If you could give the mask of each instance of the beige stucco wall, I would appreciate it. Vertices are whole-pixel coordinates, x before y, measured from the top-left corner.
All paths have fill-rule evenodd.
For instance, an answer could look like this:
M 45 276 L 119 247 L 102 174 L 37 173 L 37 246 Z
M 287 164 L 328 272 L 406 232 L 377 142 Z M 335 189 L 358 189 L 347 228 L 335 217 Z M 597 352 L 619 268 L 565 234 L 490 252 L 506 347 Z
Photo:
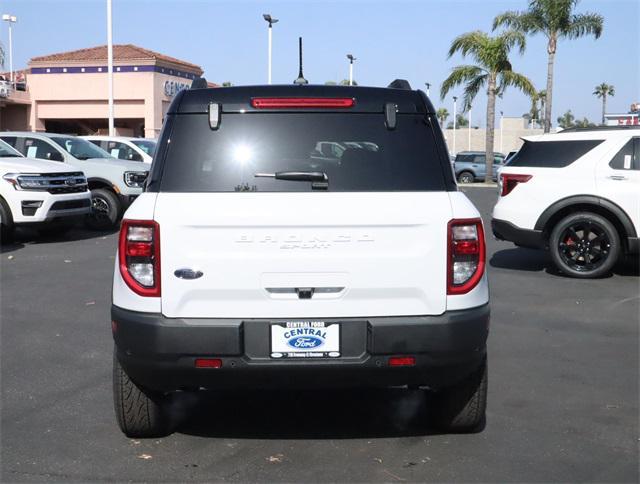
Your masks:
M 544 133 L 542 129 L 530 129 L 527 125 L 526 119 L 520 118 L 505 118 L 502 131 L 498 125 L 494 131 L 494 151 L 506 154 L 510 151 L 519 149 L 523 143 L 521 137 L 535 135 Z M 447 129 L 443 130 L 450 154 L 454 154 L 461 151 L 485 151 L 486 129 L 471 129 L 469 144 L 469 128 L 465 127 L 456 129 L 455 138 L 455 152 L 454 149 L 454 136 L 453 129 Z
M 101 73 L 61 73 L 29 74 L 28 81 L 32 105 L 28 128 L 37 132 L 45 130 L 44 119 L 104 119 L 108 117 L 108 77 L 106 71 Z M 117 72 L 117 63 L 114 67 L 114 115 L 116 119 L 143 119 L 145 126 L 145 137 L 154 138 L 159 135 L 164 115 L 172 98 L 164 93 L 165 80 L 190 84 L 190 80 L 180 77 L 158 72 Z

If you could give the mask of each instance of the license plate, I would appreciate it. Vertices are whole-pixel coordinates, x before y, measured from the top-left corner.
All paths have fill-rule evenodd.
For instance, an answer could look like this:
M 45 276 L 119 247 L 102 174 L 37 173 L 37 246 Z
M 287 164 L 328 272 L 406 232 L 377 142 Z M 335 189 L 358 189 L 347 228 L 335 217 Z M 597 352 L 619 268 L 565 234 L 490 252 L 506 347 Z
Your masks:
M 292 321 L 281 323 L 275 323 L 271 325 L 271 358 L 334 358 L 340 356 L 340 323 L 327 323 L 320 321 Z

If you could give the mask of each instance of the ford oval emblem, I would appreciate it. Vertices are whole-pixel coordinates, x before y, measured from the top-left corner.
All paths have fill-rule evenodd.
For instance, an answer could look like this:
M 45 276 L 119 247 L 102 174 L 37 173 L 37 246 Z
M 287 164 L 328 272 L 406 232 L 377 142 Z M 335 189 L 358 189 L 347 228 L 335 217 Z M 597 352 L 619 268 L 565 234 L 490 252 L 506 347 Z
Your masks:
M 179 269 L 174 272 L 174 274 L 177 278 L 190 280 L 195 279 L 202 277 L 203 273 L 203 272 L 191 269 L 185 268 L 181 269 Z
M 288 340 L 287 344 L 293 348 L 300 349 L 314 349 L 324 344 L 323 339 L 313 336 L 298 336 Z

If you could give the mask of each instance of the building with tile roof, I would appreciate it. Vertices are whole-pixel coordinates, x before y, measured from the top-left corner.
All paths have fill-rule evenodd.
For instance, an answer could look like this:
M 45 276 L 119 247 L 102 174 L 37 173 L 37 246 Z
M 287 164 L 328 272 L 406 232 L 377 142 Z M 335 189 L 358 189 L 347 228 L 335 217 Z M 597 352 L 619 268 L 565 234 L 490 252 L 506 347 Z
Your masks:
M 108 127 L 108 102 L 107 45 L 34 57 L 12 86 L 8 81 L 10 76 L 5 75 L 5 81 L 0 80 L 0 130 L 21 130 L 57 132 L 79 134 L 106 134 Z M 114 106 L 116 131 L 118 135 L 157 137 L 162 125 L 162 120 L 172 99 L 181 89 L 188 88 L 193 80 L 203 74 L 202 68 L 195 64 L 131 44 L 113 45 L 114 59 Z

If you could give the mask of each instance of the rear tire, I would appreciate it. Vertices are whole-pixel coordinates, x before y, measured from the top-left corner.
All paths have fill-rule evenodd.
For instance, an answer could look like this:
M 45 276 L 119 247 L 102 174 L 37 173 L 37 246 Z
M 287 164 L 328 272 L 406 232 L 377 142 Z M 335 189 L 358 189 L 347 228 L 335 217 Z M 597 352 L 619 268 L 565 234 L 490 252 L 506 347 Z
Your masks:
M 474 182 L 475 180 L 473 173 L 466 171 L 464 171 L 458 175 L 458 182 L 462 184 L 469 184 Z
M 480 367 L 465 379 L 453 386 L 444 388 L 434 394 L 431 402 L 435 426 L 440 430 L 451 433 L 473 433 L 480 432 L 485 428 L 488 384 L 488 368 L 486 358 Z
M 12 215 L 10 210 L 4 199 L 0 198 L 0 243 L 7 243 L 12 241 L 15 227 Z
M 596 278 L 608 274 L 620 258 L 621 250 L 620 236 L 612 223 L 607 219 L 597 214 L 590 212 L 578 212 L 567 216 L 558 222 L 553 228 L 549 242 L 550 251 L 552 259 L 557 268 L 568 276 L 579 278 Z
M 165 408 L 166 404 L 164 395 L 158 394 L 142 389 L 131 380 L 118 361 L 116 352 L 114 349 L 113 364 L 113 388 L 114 406 L 118 425 L 124 434 L 132 438 L 150 438 L 166 436 L 169 432 L 169 418 Z
M 121 205 L 117 195 L 108 189 L 101 188 L 91 190 L 92 204 L 92 213 L 87 216 L 86 223 L 88 227 L 94 230 L 107 230 L 115 227 L 120 217 Z

